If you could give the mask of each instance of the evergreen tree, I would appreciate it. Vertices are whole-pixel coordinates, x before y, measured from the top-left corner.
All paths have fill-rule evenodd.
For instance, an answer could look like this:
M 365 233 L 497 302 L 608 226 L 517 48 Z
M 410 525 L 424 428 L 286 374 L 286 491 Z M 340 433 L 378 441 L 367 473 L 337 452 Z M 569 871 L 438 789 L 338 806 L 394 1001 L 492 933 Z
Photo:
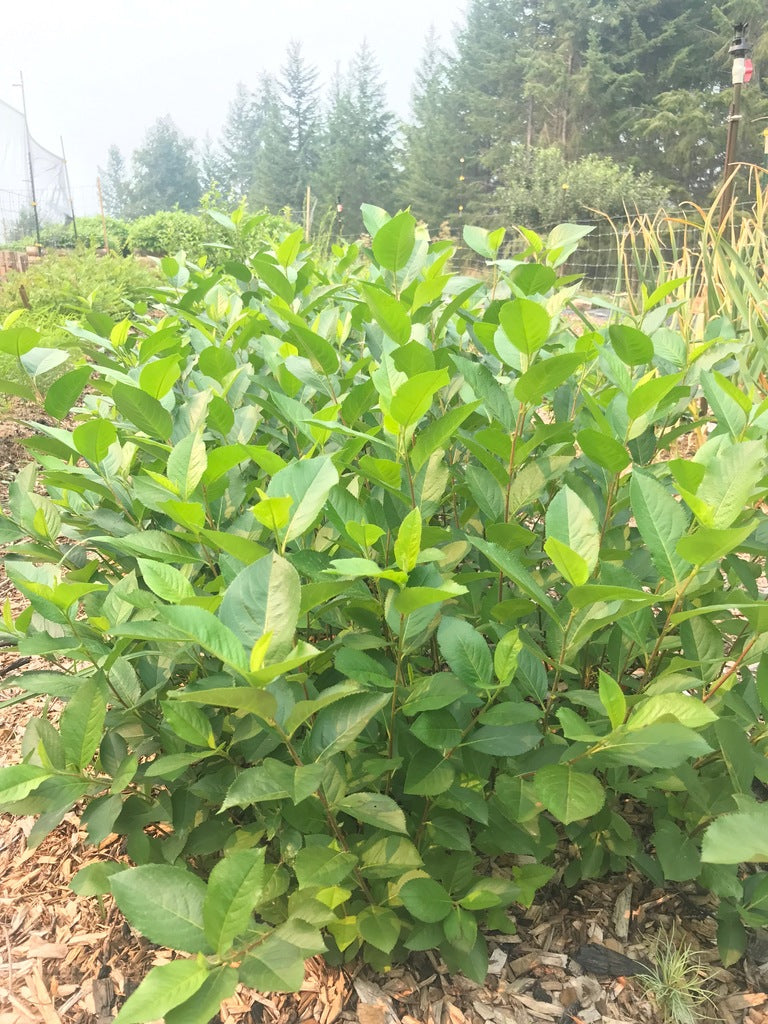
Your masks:
M 297 183 L 296 168 L 289 129 L 286 122 L 278 84 L 272 77 L 264 76 L 261 81 L 259 105 L 259 115 L 262 128 L 261 140 L 255 158 L 253 177 L 249 198 L 250 204 L 255 210 L 265 207 L 276 213 L 289 206 L 294 212 L 301 209 L 302 201 Z
M 447 55 L 440 47 L 433 29 L 427 38 L 412 94 L 410 122 L 404 126 L 405 145 L 404 168 L 400 188 L 400 204 L 411 207 L 415 215 L 427 223 L 433 235 L 438 233 L 443 223 L 447 222 L 454 227 L 462 221 L 464 201 L 466 135 L 459 113 L 458 93 L 452 87 L 451 68 Z
M 222 130 L 221 152 L 222 156 L 220 186 L 224 192 L 238 198 L 247 195 L 252 186 L 261 145 L 264 123 L 264 109 L 257 96 L 242 83 L 238 83 L 235 97 L 229 107 L 228 115 Z
M 364 202 L 390 209 L 395 203 L 397 169 L 396 118 L 387 108 L 385 90 L 376 61 L 368 44 L 364 42 L 345 76 L 337 74 L 331 86 L 331 98 L 324 129 L 318 175 L 318 192 L 326 208 L 340 200 L 344 207 L 343 222 L 345 234 L 357 235 L 364 229 L 360 209 Z
M 125 160 L 118 146 L 113 145 L 108 149 L 107 163 L 105 169 L 99 168 L 99 175 L 101 180 L 104 205 L 106 213 L 112 217 L 120 218 L 125 217 L 130 205 L 130 185 Z
M 143 145 L 133 153 L 133 178 L 131 184 L 131 213 L 135 216 L 141 216 L 163 210 L 179 209 L 190 211 L 197 207 L 201 193 L 194 148 L 194 140 L 181 135 L 169 116 L 158 120 L 148 131 Z

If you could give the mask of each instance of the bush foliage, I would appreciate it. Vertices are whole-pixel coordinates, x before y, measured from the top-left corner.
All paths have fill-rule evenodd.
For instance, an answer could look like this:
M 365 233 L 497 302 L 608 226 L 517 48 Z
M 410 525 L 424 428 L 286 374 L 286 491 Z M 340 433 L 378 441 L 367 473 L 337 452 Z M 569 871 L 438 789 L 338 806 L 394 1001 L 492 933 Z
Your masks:
M 5 606 L 3 639 L 51 663 L 13 683 L 65 701 L 59 725 L 33 718 L 24 738 L 24 763 L 0 770 L 0 796 L 6 810 L 39 815 L 29 841 L 38 841 L 79 803 L 91 843 L 118 832 L 132 862 L 88 865 L 74 880 L 79 893 L 112 893 L 131 924 L 154 941 L 194 955 L 154 969 L 117 1016 L 120 1024 L 157 1019 L 205 1024 L 239 979 L 260 990 L 298 989 L 306 956 L 320 952 L 335 963 L 359 955 L 379 969 L 414 950 L 437 949 L 449 967 L 481 981 L 488 967 L 484 931 L 514 931 L 510 907 L 527 904 L 553 876 L 567 884 L 635 866 L 658 885 L 692 879 L 720 897 L 720 948 L 726 963 L 739 957 L 747 926 L 767 922 L 768 874 L 738 865 L 768 860 L 768 806 L 754 799 L 753 779 L 767 781 L 768 639 L 763 574 L 768 407 L 743 369 L 744 345 L 721 318 L 693 345 L 669 325 L 671 284 L 648 296 L 636 318 L 597 331 L 570 312 L 576 286 L 558 273 L 584 230 L 565 224 L 543 239 L 529 232 L 527 262 L 495 261 L 504 233 L 467 229 L 467 242 L 496 267 L 490 284 L 450 273 L 451 244 L 429 244 L 407 211 L 396 216 L 365 208 L 373 249 L 363 261 L 353 246 L 320 264 L 295 231 L 275 246 L 207 271 L 167 258 L 165 302 L 144 317 L 72 329 L 90 361 L 64 375 L 45 397 L 49 417 L 75 416 L 75 428 L 39 424 L 0 525 L 9 577 L 30 603 L 15 621 Z M 49 357 L 31 330 L 10 326 L 0 340 L 29 374 Z M 696 413 L 703 396 L 712 411 L 708 435 Z M 679 458 L 680 444 L 694 440 L 693 458 Z

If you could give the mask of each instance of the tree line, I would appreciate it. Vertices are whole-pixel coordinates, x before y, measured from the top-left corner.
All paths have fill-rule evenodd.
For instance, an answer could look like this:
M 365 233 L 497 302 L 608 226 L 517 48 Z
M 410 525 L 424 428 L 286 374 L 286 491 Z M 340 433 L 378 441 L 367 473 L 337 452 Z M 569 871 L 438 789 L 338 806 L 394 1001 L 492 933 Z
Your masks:
M 245 196 L 253 208 L 288 209 L 299 220 L 309 185 L 314 209 L 336 218 L 336 229 L 350 235 L 361 231 L 359 204 L 408 205 L 437 232 L 459 229 L 462 223 L 525 223 L 541 226 L 594 209 L 616 214 L 626 207 L 651 210 L 668 201 L 706 200 L 718 186 L 722 171 L 730 87 L 729 43 L 733 21 L 751 20 L 757 74 L 744 93 L 740 159 L 761 163 L 762 125 L 754 120 L 768 114 L 759 74 L 759 60 L 768 48 L 768 0 L 565 0 L 470 0 L 463 24 L 444 48 L 433 32 L 427 39 L 415 80 L 409 117 L 403 125 L 387 106 L 385 85 L 372 48 L 364 43 L 344 71 L 337 72 L 323 93 L 317 71 L 305 58 L 298 43 L 290 44 L 280 73 L 237 88 L 218 139 L 199 145 L 179 132 L 169 117 L 158 120 L 128 163 L 116 146 L 111 147 L 102 175 L 108 211 L 117 216 L 137 216 L 169 208 L 196 209 L 203 193 L 213 188 L 234 203 Z

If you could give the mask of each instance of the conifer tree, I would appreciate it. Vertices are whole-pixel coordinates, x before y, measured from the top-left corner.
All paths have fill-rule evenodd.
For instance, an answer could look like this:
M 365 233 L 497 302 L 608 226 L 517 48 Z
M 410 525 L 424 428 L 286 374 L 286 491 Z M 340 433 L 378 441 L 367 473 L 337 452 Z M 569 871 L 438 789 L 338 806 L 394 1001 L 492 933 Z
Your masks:
M 134 151 L 132 165 L 133 173 L 130 191 L 130 212 L 134 217 L 177 208 L 189 211 L 196 209 L 201 193 L 194 140 L 181 135 L 170 117 L 159 118 L 148 131 L 143 145 Z
M 111 145 L 108 151 L 107 162 L 105 169 L 99 168 L 105 210 L 109 216 L 119 218 L 126 216 L 130 205 L 130 185 L 126 163 L 121 151 L 117 145 Z
M 431 30 L 426 39 L 411 98 L 411 116 L 404 128 L 405 144 L 404 167 L 400 185 L 400 204 L 411 207 L 415 215 L 427 223 L 433 235 L 438 234 L 443 223 L 453 227 L 460 223 L 466 199 L 463 186 L 466 180 L 465 133 L 459 114 L 458 93 L 453 88 L 450 63 L 447 54 L 441 49 L 435 31 Z
M 364 42 L 352 62 L 347 75 L 337 73 L 331 85 L 331 96 L 324 129 L 318 177 L 318 190 L 324 207 L 328 208 L 340 200 L 344 208 L 343 223 L 346 236 L 359 234 L 363 228 L 360 207 L 363 202 L 391 209 L 395 203 L 397 150 L 395 139 L 397 128 L 396 118 L 387 107 L 384 85 L 373 54 L 368 44 Z

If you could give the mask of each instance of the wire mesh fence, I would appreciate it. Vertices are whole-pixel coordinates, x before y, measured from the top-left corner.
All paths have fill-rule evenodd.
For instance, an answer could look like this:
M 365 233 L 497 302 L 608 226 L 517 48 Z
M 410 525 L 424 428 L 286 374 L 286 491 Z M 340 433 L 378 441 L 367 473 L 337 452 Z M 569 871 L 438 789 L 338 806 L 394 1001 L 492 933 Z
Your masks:
M 707 237 L 703 229 L 706 213 L 693 205 L 658 211 L 655 215 L 628 216 L 617 218 L 588 214 L 571 222 L 588 229 L 575 251 L 559 268 L 559 274 L 578 276 L 585 291 L 609 298 L 628 290 L 638 294 L 643 284 L 650 290 L 657 285 L 660 272 L 682 277 L 701 265 L 700 259 L 702 240 Z M 499 258 L 510 260 L 530 258 L 531 241 L 519 230 L 508 231 Z M 465 271 L 482 275 L 491 273 L 490 262 L 461 243 L 456 260 Z M 762 218 L 761 208 L 749 199 L 734 204 L 730 222 L 743 222 Z M 545 247 L 557 223 L 525 226 L 540 237 Z

